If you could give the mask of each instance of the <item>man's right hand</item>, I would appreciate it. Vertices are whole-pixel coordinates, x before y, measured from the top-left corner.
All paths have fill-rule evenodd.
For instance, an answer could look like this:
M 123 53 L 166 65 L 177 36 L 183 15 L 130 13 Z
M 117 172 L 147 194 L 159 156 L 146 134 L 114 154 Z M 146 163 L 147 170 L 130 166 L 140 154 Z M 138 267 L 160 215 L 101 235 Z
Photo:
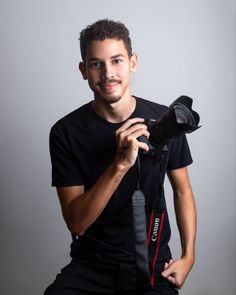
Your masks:
M 148 151 L 149 149 L 148 145 L 136 139 L 142 135 L 148 138 L 150 134 L 147 130 L 147 126 L 143 123 L 145 119 L 139 118 L 133 118 L 128 120 L 116 131 L 117 147 L 117 152 L 115 160 L 120 169 L 128 170 L 132 166 L 133 166 L 136 160 L 140 148 L 144 150 L 144 151 Z

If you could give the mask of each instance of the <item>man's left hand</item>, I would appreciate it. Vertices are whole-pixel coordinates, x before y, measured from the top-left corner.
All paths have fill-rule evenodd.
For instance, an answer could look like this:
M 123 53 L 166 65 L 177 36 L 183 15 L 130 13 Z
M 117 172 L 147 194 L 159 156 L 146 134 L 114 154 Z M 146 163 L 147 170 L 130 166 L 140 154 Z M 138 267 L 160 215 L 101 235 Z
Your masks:
M 167 263 L 168 262 L 165 263 L 164 270 L 161 274 L 164 278 L 165 278 L 172 284 L 173 284 L 176 289 L 181 289 L 187 277 L 187 276 L 191 269 L 193 264 L 193 261 L 187 259 L 183 257 L 183 258 L 180 259 L 175 261 L 171 260 Z

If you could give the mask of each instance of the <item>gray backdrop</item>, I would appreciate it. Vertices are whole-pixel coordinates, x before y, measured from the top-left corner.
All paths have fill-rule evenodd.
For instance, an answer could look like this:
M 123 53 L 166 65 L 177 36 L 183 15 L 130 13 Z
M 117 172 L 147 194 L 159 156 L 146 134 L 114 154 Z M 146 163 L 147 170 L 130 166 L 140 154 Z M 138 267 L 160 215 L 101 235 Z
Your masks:
M 123 21 L 130 29 L 134 49 L 139 55 L 139 68 L 133 77 L 132 93 L 151 100 L 165 104 L 169 104 L 182 93 L 194 97 L 194 107 L 201 115 L 202 128 L 188 137 L 195 163 L 189 169 L 198 211 L 198 232 L 196 258 L 196 263 L 182 292 L 185 295 L 235 295 L 235 0 L 189 0 L 169 1 L 149 0 L 145 1 L 121 0 L 117 1 L 43 0 L 38 1 L 30 0 L 2 0 L 0 10 L 0 30 L 1 34 L 0 61 L 1 105 L 0 109 L 1 175 L 1 237 L 0 248 L 1 258 L 0 293 L 6 295 L 22 294 L 27 295 L 40 295 L 64 265 L 69 262 L 69 251 L 70 237 L 61 215 L 59 203 L 54 189 L 50 187 L 50 161 L 48 147 L 48 135 L 51 125 L 62 116 L 90 100 L 92 96 L 87 84 L 82 79 L 77 67 L 80 57 L 78 39 L 80 30 L 97 19 L 107 17 Z M 180 255 L 179 240 L 173 216 L 173 236 L 171 242 L 175 259 Z M 166 184 L 168 204 L 172 213 L 172 197 L 169 184 Z

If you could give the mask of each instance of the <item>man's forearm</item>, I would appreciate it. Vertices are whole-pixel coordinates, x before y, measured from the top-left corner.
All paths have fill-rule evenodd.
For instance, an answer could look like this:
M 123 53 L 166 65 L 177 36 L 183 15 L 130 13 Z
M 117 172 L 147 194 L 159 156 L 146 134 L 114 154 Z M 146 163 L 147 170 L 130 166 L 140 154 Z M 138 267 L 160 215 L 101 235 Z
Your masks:
M 182 257 L 186 257 L 184 258 L 191 260 L 193 264 L 195 257 L 195 250 L 196 228 L 196 209 L 193 194 L 190 188 L 183 192 L 174 192 L 174 202 L 176 215 L 177 223 L 179 229 L 182 249 Z
M 66 222 L 70 231 L 81 236 L 87 228 L 97 219 L 104 209 L 123 178 L 127 171 L 124 169 L 117 166 L 114 161 L 97 181 L 92 188 L 75 198 L 73 200 L 70 204 L 67 209 L 67 214 L 68 218 Z

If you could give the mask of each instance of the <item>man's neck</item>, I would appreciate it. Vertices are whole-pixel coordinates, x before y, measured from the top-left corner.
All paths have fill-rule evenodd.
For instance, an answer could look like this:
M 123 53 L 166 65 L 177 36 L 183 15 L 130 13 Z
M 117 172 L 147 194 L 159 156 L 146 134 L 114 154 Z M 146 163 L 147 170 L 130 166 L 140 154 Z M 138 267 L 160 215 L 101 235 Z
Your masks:
M 107 121 L 113 123 L 119 123 L 124 121 L 129 118 L 132 113 L 134 112 L 136 105 L 136 100 L 134 97 L 130 96 L 125 99 L 120 99 L 118 102 L 109 104 L 107 103 L 101 103 L 101 101 L 98 102 L 95 98 L 93 102 L 92 103 L 93 109 L 94 109 L 96 113 Z

